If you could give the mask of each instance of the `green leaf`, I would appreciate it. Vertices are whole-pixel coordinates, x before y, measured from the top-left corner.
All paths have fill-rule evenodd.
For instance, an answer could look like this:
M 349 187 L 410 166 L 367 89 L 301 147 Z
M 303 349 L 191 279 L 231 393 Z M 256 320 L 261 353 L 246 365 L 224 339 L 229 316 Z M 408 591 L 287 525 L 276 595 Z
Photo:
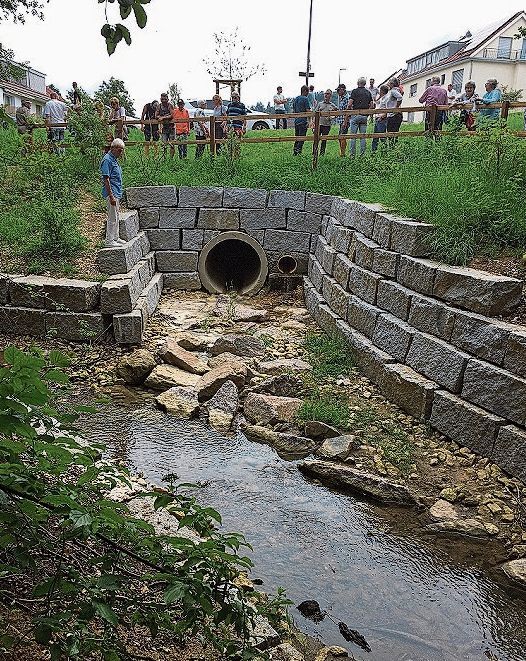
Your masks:
M 147 16 L 145 11 L 140 2 L 136 1 L 133 6 L 133 10 L 135 15 L 136 21 L 138 26 L 142 29 L 146 26 L 147 20 Z
M 61 352 L 56 350 L 53 350 L 49 353 L 48 358 L 49 362 L 55 367 L 64 368 L 68 367 L 71 363 L 70 358 Z
M 175 498 L 169 494 L 161 494 L 156 497 L 154 503 L 154 509 L 157 510 L 161 508 L 165 508 L 166 507 L 173 502 Z
M 39 643 L 44 645 L 48 644 L 51 639 L 52 634 L 52 630 L 50 626 L 46 624 L 39 624 L 34 631 L 35 640 Z
M 75 510 L 70 513 L 69 518 L 73 523 L 74 530 L 81 527 L 88 526 L 92 523 L 92 517 L 88 514 Z
M 67 383 L 69 381 L 69 377 L 63 372 L 59 370 L 55 369 L 51 369 L 43 376 L 44 380 L 49 381 L 54 383 L 63 384 Z
M 122 19 L 127 19 L 130 14 L 132 9 L 131 5 L 126 6 L 120 5 L 120 14 Z
M 176 583 L 169 586 L 165 591 L 163 597 L 166 604 L 169 605 L 177 601 L 181 601 L 185 595 L 186 591 L 185 586 L 180 583 Z
M 98 579 L 96 584 L 98 588 L 113 591 L 118 590 L 122 583 L 122 577 L 112 574 L 102 574 Z
M 118 618 L 112 608 L 107 603 L 98 601 L 93 601 L 93 605 L 96 611 L 101 617 L 114 626 L 117 626 L 118 622 Z
M 127 45 L 131 45 L 131 37 L 130 32 L 127 27 L 121 24 L 116 25 L 119 29 Z M 131 12 L 131 7 L 130 10 Z
M 107 39 L 112 35 L 113 31 L 113 30 L 109 24 L 105 24 L 102 28 L 101 31 L 101 35 L 106 39 Z M 105 1 L 103 0 L 98 0 L 101 1 Z

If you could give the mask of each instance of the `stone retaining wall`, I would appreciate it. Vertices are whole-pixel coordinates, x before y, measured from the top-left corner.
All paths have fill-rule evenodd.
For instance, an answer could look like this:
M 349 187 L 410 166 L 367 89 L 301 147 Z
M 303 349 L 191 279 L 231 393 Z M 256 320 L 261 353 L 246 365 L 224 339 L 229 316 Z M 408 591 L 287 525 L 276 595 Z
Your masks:
M 307 308 L 325 331 L 343 336 L 355 350 L 358 364 L 387 397 L 415 416 L 426 420 L 436 429 L 456 441 L 491 459 L 512 474 L 526 481 L 526 327 L 507 323 L 491 317 L 512 311 L 521 301 L 522 281 L 465 268 L 448 266 L 426 258 L 432 226 L 386 214 L 380 207 L 335 198 L 330 214 L 324 216 L 321 232 L 309 260 L 308 277 L 304 279 Z

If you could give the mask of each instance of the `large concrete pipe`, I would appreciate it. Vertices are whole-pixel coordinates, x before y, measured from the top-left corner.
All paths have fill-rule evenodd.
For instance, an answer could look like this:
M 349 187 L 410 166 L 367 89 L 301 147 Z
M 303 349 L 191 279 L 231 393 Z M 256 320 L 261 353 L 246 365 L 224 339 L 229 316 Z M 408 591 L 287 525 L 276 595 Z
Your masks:
M 198 264 L 198 269 L 203 287 L 210 293 L 223 293 L 233 290 L 245 295 L 257 293 L 265 284 L 268 274 L 268 262 L 264 251 L 260 244 L 250 236 L 242 232 L 231 231 L 222 233 L 210 241 L 201 251 Z

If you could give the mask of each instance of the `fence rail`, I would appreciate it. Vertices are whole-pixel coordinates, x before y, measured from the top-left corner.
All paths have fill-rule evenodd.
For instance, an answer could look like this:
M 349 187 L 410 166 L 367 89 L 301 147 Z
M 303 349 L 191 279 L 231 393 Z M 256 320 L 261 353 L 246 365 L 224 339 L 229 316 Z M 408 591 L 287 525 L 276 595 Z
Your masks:
M 164 142 L 162 146 L 197 145 L 208 146 L 212 157 L 218 153 L 218 147 L 228 141 L 228 137 L 221 137 L 224 130 L 234 122 L 245 124 L 246 120 L 274 119 L 287 120 L 305 119 L 312 130 L 312 134 L 300 135 L 248 137 L 241 132 L 238 139 L 241 144 L 254 144 L 288 142 L 313 142 L 313 168 L 317 168 L 320 143 L 339 140 L 345 150 L 347 140 L 361 139 L 395 140 L 400 137 L 437 137 L 444 134 L 453 135 L 448 131 L 434 129 L 436 117 L 438 112 L 473 108 L 473 102 L 438 106 L 415 106 L 399 108 L 320 111 L 311 111 L 303 113 L 252 114 L 248 116 L 216 116 L 212 115 L 179 119 L 173 118 L 167 121 L 133 119 L 127 120 L 118 120 L 112 123 L 116 128 L 116 133 L 122 134 L 124 126 L 158 126 L 161 131 L 164 124 L 173 125 L 182 123 L 208 125 L 206 129 L 207 134 L 202 139 L 170 140 Z M 427 130 L 411 130 L 384 132 L 348 133 L 340 135 L 320 135 L 321 118 L 343 118 L 343 122 L 348 123 L 352 116 L 361 115 L 367 116 L 404 114 L 420 112 L 426 116 Z M 500 109 L 499 118 L 507 121 L 510 110 L 526 109 L 526 101 L 505 101 L 500 103 L 480 104 L 477 109 Z M 155 143 L 144 141 L 127 141 L 125 146 L 142 146 Z M 459 130 L 455 135 L 468 136 L 476 135 L 477 131 Z M 64 123 L 47 124 L 45 128 L 67 128 L 68 124 Z M 526 131 L 511 131 L 516 137 L 526 137 Z M 69 147 L 71 143 L 61 143 L 60 147 Z

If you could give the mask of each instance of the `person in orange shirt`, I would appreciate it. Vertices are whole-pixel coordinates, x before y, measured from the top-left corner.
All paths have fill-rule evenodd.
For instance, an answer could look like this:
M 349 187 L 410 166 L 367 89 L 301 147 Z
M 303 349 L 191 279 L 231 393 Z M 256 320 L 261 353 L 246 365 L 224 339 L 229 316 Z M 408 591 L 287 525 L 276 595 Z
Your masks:
M 188 140 L 190 132 L 190 121 L 185 122 L 175 122 L 176 132 L 176 138 L 178 142 Z M 179 99 L 177 103 L 177 108 L 173 110 L 172 114 L 173 120 L 190 119 L 189 113 L 184 106 L 184 100 Z M 187 144 L 178 144 L 179 159 L 183 159 L 187 158 Z

